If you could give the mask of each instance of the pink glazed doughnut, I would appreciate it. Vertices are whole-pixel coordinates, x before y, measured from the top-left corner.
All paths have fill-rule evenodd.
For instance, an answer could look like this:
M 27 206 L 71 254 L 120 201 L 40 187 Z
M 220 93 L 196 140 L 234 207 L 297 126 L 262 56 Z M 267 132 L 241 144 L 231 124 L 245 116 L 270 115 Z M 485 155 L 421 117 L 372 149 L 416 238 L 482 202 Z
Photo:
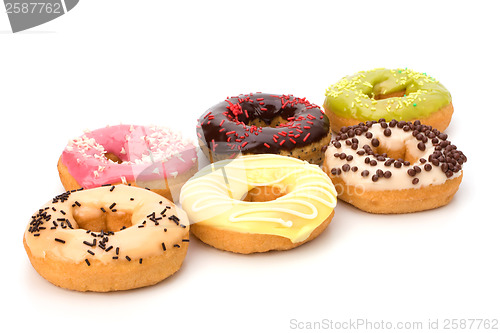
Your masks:
M 192 141 L 183 138 L 177 133 L 165 127 L 125 125 L 117 125 L 86 132 L 85 134 L 68 142 L 58 161 L 58 171 L 64 188 L 69 191 L 81 188 L 87 189 L 109 184 L 127 184 L 147 188 L 173 201 L 177 201 L 181 186 L 198 171 L 197 150 Z

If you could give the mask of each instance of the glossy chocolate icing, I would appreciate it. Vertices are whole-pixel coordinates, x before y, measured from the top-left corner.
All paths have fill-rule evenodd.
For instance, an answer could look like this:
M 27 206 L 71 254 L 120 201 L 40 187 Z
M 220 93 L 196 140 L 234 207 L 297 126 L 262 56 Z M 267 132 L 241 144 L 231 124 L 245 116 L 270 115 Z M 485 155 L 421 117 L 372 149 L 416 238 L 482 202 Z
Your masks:
M 322 139 L 329 134 L 329 121 L 320 107 L 311 103 L 304 98 L 297 98 L 292 95 L 282 95 L 259 93 L 253 93 L 228 98 L 212 107 L 203 114 L 198 121 L 197 133 L 202 145 L 206 145 L 209 149 L 218 153 L 235 153 L 239 152 L 255 154 L 270 153 L 277 153 L 283 150 L 292 150 L 297 147 L 307 146 Z M 276 121 L 279 117 L 283 118 L 277 125 Z M 273 122 L 276 127 L 270 127 Z M 261 127 L 259 123 L 264 123 Z

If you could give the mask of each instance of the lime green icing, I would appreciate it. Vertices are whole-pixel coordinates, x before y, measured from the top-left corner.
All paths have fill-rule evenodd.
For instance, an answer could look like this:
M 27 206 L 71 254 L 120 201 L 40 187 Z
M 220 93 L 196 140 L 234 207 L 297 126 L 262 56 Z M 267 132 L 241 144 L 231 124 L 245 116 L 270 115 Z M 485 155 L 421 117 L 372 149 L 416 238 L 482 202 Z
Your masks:
M 434 78 L 429 76 L 425 73 L 421 73 L 406 69 L 387 69 L 383 68 L 360 72 L 354 75 L 345 77 L 327 89 L 324 107 L 334 113 L 345 118 L 354 118 L 361 121 L 372 120 L 377 120 L 381 118 L 401 120 L 408 120 L 424 118 L 444 107 L 451 102 L 451 96 L 448 90 Z M 405 97 L 392 97 L 376 100 L 375 96 L 389 93 L 405 91 Z

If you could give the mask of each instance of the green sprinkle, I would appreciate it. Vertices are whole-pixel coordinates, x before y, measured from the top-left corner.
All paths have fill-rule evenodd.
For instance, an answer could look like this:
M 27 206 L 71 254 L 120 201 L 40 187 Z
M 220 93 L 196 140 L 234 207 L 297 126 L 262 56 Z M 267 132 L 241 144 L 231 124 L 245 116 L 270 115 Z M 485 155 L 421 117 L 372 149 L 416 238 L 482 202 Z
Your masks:
M 413 103 L 413 106 L 416 107 L 418 105 L 415 103 Z

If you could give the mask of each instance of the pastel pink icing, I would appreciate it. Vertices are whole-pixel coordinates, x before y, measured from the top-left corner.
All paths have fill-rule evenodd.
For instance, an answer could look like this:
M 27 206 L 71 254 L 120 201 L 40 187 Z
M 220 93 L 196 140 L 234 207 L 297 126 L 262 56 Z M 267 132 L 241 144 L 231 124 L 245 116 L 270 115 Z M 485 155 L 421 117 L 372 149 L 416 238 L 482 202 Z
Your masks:
M 192 168 L 197 162 L 197 149 L 190 140 L 183 139 L 181 135 L 165 127 L 152 127 L 128 125 L 116 125 L 88 132 L 77 138 L 69 141 L 62 154 L 62 163 L 67 167 L 69 172 L 82 188 L 93 188 L 106 184 L 136 182 L 168 178 L 174 178 Z M 104 154 L 111 153 L 117 156 L 123 162 L 119 163 L 109 160 Z

